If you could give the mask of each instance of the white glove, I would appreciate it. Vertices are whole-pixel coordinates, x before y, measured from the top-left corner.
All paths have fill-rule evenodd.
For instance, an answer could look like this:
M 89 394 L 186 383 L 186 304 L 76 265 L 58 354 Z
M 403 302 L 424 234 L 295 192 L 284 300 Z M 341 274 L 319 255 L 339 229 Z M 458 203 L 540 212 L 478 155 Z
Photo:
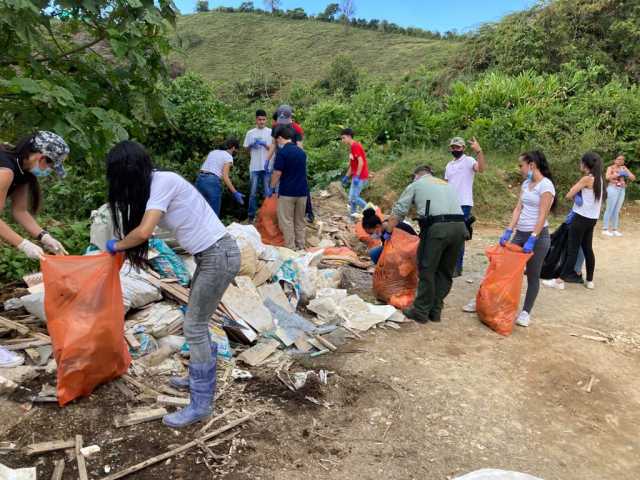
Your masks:
M 68 255 L 68 253 L 62 244 L 57 240 L 49 234 L 47 233 L 40 240 L 44 247 L 49 251 L 57 255 L 58 254 Z
M 19 244 L 17 248 L 24 253 L 27 257 L 31 259 L 40 260 L 44 259 L 44 251 L 37 245 L 26 239 L 22 239 L 24 240 Z

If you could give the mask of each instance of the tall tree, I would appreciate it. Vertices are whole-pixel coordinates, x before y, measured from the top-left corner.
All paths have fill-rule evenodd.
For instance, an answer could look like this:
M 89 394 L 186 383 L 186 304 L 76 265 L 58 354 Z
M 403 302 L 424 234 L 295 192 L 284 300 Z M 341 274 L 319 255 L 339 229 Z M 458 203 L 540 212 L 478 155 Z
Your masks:
M 209 10 L 209 5 L 208 0 L 198 0 L 196 4 L 196 11 L 201 13 L 210 11 Z
M 340 12 L 342 15 L 342 19 L 346 26 L 348 26 L 353 18 L 356 12 L 355 0 L 341 0 L 339 7 Z
M 137 0 L 20 0 L 0 0 L 0 125 L 0 138 L 12 140 L 37 128 L 54 130 L 68 141 L 72 149 L 72 165 L 82 163 L 82 169 L 101 169 L 105 152 L 113 143 L 131 136 L 143 139 L 151 126 L 166 120 L 167 103 L 158 90 L 157 85 L 169 77 L 165 60 L 170 50 L 169 29 L 175 21 L 176 11 L 172 0 L 143 1 Z
M 264 3 L 267 9 L 271 10 L 272 14 L 273 13 L 277 11 L 280 10 L 282 1 L 280 0 L 264 0 Z
M 325 21 L 333 21 L 340 10 L 340 5 L 337 3 L 331 3 L 326 6 L 325 11 L 318 15 L 318 19 Z

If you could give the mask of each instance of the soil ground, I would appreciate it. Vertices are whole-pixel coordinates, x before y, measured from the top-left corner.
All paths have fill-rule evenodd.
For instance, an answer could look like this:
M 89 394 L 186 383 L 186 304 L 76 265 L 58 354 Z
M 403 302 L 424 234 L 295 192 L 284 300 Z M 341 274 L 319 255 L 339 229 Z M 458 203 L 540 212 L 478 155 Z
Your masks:
M 246 425 L 236 439 L 213 448 L 215 454 L 233 454 L 209 461 L 211 470 L 204 465 L 202 452 L 197 449 L 131 476 L 136 479 L 348 479 L 446 479 L 481 468 L 500 468 L 525 472 L 550 480 L 634 480 L 640 478 L 640 294 L 638 245 L 640 230 L 626 217 L 624 238 L 596 238 L 596 290 L 588 290 L 579 285 L 569 285 L 565 291 L 542 289 L 528 329 L 517 327 L 510 337 L 500 337 L 482 325 L 474 314 L 461 313 L 461 306 L 474 296 L 486 266 L 483 250 L 497 239 L 498 229 L 487 227 L 476 228 L 474 240 L 467 244 L 465 275 L 456 280 L 440 324 L 403 324 L 401 330 L 376 329 L 340 348 L 338 352 L 305 362 L 294 369 L 329 369 L 329 385 L 312 385 L 301 393 L 292 393 L 278 381 L 272 369 L 252 370 L 256 377 L 243 383 L 234 382 L 218 402 L 218 410 L 237 409 L 229 418 L 238 418 L 242 411 L 266 410 L 255 421 Z M 105 464 L 114 472 L 197 437 L 198 425 L 177 433 L 154 422 L 121 429 L 113 428 L 113 417 L 135 405 L 110 384 L 98 388 L 92 395 L 60 410 L 56 405 L 37 405 L 26 411 L 18 396 L 0 406 L 0 440 L 26 444 L 83 434 L 86 444 L 98 443 L 103 450 L 88 461 L 91 479 L 103 477 Z M 64 452 L 31 458 L 21 455 L 0 455 L 0 462 L 14 467 L 38 465 L 38 479 L 50 478 L 53 460 L 64 457 Z M 77 478 L 74 461 L 68 461 L 64 479 Z M 600 337 L 603 331 L 611 340 L 605 343 L 582 336 Z M 32 386 L 38 388 L 46 378 L 38 378 Z M 305 396 L 312 397 L 324 405 L 313 404 Z M 593 376 L 591 392 L 585 389 Z M 144 379 L 151 385 L 160 379 Z

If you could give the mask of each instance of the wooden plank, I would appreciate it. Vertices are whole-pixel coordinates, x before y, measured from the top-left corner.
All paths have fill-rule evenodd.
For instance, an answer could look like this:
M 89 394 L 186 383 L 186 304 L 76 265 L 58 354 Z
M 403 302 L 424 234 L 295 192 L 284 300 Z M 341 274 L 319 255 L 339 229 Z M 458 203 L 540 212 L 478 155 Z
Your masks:
M 29 348 L 25 349 L 25 352 L 30 359 L 36 364 L 39 364 L 41 359 L 40 354 L 38 350 L 34 348 Z
M 134 334 L 130 332 L 126 332 L 124 336 L 125 336 L 125 339 L 131 348 L 138 350 L 141 346 L 140 342 L 137 339 Z
M 75 440 L 75 448 L 76 458 L 78 470 L 79 480 L 88 480 L 88 476 L 85 459 L 81 452 L 83 445 L 83 439 L 82 435 L 76 435 Z
M 183 407 L 184 406 L 188 406 L 190 403 L 190 399 L 188 398 L 175 397 L 164 395 L 160 395 L 156 398 L 156 402 L 162 405 L 175 406 Z
M 129 375 L 125 373 L 121 378 L 128 383 L 139 389 L 142 393 L 148 393 L 156 397 L 161 394 L 155 390 L 147 385 L 143 383 L 136 380 Z
M 29 348 L 37 347 L 50 344 L 50 341 L 42 340 L 31 340 L 20 343 L 8 344 L 0 345 L 8 350 L 14 351 L 19 350 L 23 350 Z
M 321 351 L 326 349 L 324 345 L 316 339 L 314 338 L 308 337 L 307 339 L 308 343 L 318 350 Z
M 51 480 L 62 480 L 65 467 L 65 461 L 64 459 L 60 459 L 55 461 L 55 467 L 53 473 L 51 477 Z
M 117 428 L 125 427 L 156 420 L 161 418 L 169 412 L 164 408 L 158 408 L 152 409 L 134 412 L 130 414 L 115 416 L 114 423 Z
M 320 335 L 314 335 L 314 338 L 318 341 L 325 347 L 332 351 L 336 351 L 337 347 L 327 340 Z
M 0 317 L 0 324 L 8 328 L 16 331 L 22 335 L 29 335 L 30 331 L 29 327 L 20 323 L 14 321 L 1 316 Z
M 65 449 L 74 448 L 75 444 L 75 439 L 71 439 L 67 440 L 59 440 L 43 442 L 31 444 L 25 447 L 25 453 L 29 455 L 35 455 Z
M 177 455 L 197 446 L 202 442 L 205 442 L 246 422 L 261 413 L 263 411 L 261 411 L 245 416 L 201 437 L 182 446 L 168 451 L 164 453 L 148 459 L 126 469 L 103 478 L 102 480 L 117 480 L 126 477 L 143 469 Z

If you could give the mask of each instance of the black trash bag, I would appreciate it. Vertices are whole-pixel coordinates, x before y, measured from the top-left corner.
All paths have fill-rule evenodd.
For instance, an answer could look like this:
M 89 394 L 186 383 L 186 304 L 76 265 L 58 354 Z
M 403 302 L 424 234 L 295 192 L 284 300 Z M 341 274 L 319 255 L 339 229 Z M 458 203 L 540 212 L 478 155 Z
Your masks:
M 569 226 L 567 223 L 563 223 L 558 229 L 551 234 L 551 245 L 543 263 L 540 277 L 545 280 L 559 278 L 568 255 L 568 248 Z

